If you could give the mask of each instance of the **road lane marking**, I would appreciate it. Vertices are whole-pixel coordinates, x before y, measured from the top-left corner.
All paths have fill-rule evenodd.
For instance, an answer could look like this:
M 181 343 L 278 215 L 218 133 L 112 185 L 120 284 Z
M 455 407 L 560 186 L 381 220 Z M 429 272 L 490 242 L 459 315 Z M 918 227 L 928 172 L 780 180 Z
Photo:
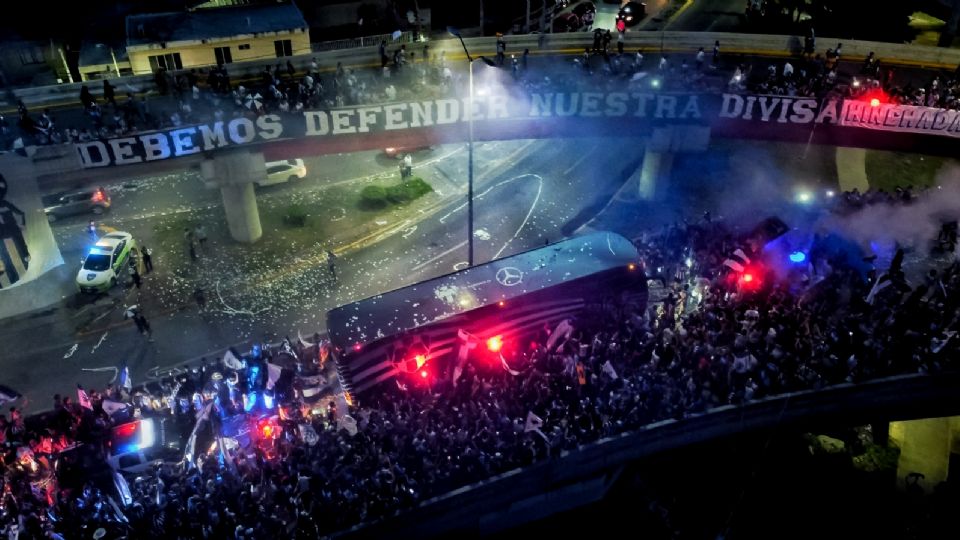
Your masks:
M 496 260 L 517 237 L 526 225 L 533 213 L 538 203 L 542 193 L 543 187 L 543 179 L 540 175 L 532 174 L 522 175 L 519 178 L 526 176 L 530 176 L 535 177 L 538 181 L 538 187 L 536 196 L 527 213 L 522 222 L 513 235 L 492 258 L 492 260 Z
M 73 355 L 78 349 L 79 345 L 75 342 L 72 347 L 64 354 L 63 359 L 67 359 L 73 356 Z
M 586 153 L 572 165 L 562 173 L 565 176 L 571 172 L 590 156 L 593 150 L 592 148 L 591 151 Z
M 463 241 L 449 249 L 428 260 L 413 267 L 412 270 L 414 272 L 418 271 L 428 265 L 435 262 L 445 256 L 463 247 L 467 244 L 467 241 Z
M 94 354 L 95 352 L 105 340 L 108 334 L 108 332 L 104 332 L 104 333 L 100 338 L 96 345 L 95 344 L 91 350 L 91 354 Z

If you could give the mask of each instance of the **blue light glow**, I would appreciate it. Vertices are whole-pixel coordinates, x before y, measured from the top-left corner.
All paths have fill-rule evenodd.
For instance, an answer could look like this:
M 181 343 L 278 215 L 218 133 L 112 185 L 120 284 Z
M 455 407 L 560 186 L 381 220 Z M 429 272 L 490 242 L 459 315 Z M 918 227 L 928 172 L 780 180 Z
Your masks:
M 250 412 L 253 408 L 257 401 L 257 392 L 251 392 L 244 397 L 244 412 Z
M 797 251 L 790 253 L 789 258 L 791 262 L 796 263 L 801 263 L 805 262 L 806 258 L 806 254 L 801 251 Z

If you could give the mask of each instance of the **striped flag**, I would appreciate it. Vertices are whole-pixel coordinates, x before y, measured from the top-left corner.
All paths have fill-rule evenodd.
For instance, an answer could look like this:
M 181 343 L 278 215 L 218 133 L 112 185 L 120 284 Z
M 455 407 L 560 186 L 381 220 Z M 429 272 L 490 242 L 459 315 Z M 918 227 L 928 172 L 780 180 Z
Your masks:
M 89 396 L 82 386 L 78 385 L 77 393 L 78 395 L 78 402 L 81 406 L 86 408 L 90 410 L 93 410 L 92 404 Z

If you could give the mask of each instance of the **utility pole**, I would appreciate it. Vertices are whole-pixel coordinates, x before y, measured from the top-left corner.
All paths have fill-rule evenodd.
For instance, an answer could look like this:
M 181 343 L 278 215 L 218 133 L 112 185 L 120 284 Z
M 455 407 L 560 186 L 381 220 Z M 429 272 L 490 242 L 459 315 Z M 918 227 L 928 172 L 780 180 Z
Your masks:
M 531 4 L 531 0 L 526 0 L 526 9 L 525 20 L 524 33 L 530 33 L 530 24 Z

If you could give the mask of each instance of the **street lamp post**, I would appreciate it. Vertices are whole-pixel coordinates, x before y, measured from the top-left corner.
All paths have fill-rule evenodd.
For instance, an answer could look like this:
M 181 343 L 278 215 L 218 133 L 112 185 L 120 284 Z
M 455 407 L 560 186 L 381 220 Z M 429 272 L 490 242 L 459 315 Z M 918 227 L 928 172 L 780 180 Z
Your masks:
M 483 56 L 472 57 L 467 49 L 460 32 L 452 27 L 448 27 L 448 32 L 459 39 L 464 50 L 468 61 L 468 182 L 467 204 L 468 208 L 468 225 L 467 229 L 468 241 L 468 267 L 472 267 L 474 263 L 474 207 L 473 203 L 474 173 L 474 153 L 473 149 L 474 137 L 474 98 L 473 65 L 475 60 L 480 60 L 492 68 L 496 64 L 490 59 Z

